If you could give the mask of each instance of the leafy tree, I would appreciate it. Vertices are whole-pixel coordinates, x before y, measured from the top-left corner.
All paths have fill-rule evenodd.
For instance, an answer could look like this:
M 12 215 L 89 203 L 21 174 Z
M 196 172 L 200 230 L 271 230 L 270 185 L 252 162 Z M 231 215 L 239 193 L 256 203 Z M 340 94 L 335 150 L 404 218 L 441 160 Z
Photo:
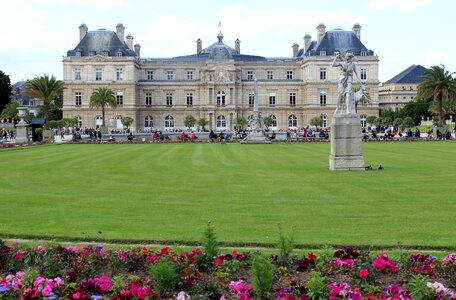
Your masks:
M 241 128 L 248 124 L 248 122 L 246 118 L 237 116 L 235 120 L 235 124 Z
M 430 104 L 425 101 L 422 99 L 416 99 L 418 100 L 413 100 L 405 104 L 404 107 L 397 112 L 397 117 L 405 118 L 406 117 L 411 117 L 413 120 L 415 124 L 420 124 L 423 117 L 427 118 L 431 117 L 431 113 L 429 111 Z
M 406 117 L 405 119 L 404 117 L 402 124 L 404 128 L 409 128 L 413 126 L 413 119 L 410 117 Z
M 396 114 L 391 108 L 387 108 L 387 109 L 382 110 L 380 114 L 381 117 L 383 118 L 388 117 L 393 120 L 394 118 L 395 120 Z M 386 125 L 388 125 L 387 123 Z
M 394 118 L 393 125 L 396 126 L 401 126 L 403 122 L 403 119 L 399 117 L 398 116 L 395 120 Z
M 17 102 L 13 102 L 6 104 L 1 113 L 1 118 L 4 119 L 12 120 L 13 122 L 19 120 L 18 111 L 17 107 L 18 109 L 19 103 Z
M 378 126 L 382 124 L 383 122 L 382 118 L 381 117 L 377 117 L 373 120 L 375 121 L 373 122 L 375 126 Z
M 50 104 L 54 99 L 58 95 L 62 92 L 63 86 L 62 81 L 56 79 L 54 75 L 50 76 L 47 74 L 43 74 L 45 75 L 39 77 L 37 76 L 33 79 L 27 82 L 26 87 L 26 94 L 33 97 L 39 98 L 42 102 L 44 109 L 45 124 L 45 128 L 48 129 L 49 114 L 49 110 Z
M 266 116 L 263 120 L 264 125 L 267 129 L 268 128 L 272 125 L 273 121 L 271 117 L 269 115 L 267 118 Z
M 366 119 L 367 123 L 370 123 L 368 124 L 373 125 L 375 120 L 377 117 L 375 116 L 368 116 Z
M 63 103 L 63 93 L 61 93 L 57 95 L 51 103 L 49 107 L 49 121 L 54 120 L 58 120 L 62 119 L 63 115 L 62 111 Z
M 4 111 L 3 110 L 7 104 L 11 102 L 10 97 L 12 93 L 12 88 L 10 79 L 9 75 L 7 75 L 2 71 L 0 69 L 0 111 Z
M 197 120 L 191 115 L 187 115 L 184 120 L 184 123 L 186 127 L 194 127 L 195 124 Z
M 93 108 L 101 108 L 102 112 L 102 126 L 105 126 L 105 109 L 107 106 L 114 107 L 117 105 L 116 100 L 115 94 L 110 88 L 106 87 L 100 87 L 96 89 L 95 89 L 92 94 L 90 100 L 90 107 Z
M 431 99 L 437 103 L 438 119 L 438 126 L 443 127 L 445 120 L 444 109 L 444 105 L 448 100 L 456 97 L 456 82 L 452 75 L 455 74 L 447 71 L 443 65 L 439 66 L 433 66 L 428 70 L 424 74 L 424 79 L 418 86 L 418 90 L 417 97 L 421 97 L 425 99 Z
M 50 120 L 49 123 L 49 127 L 52 128 L 59 128 L 59 121 L 57 120 Z
M 317 116 L 313 117 L 310 120 L 309 124 L 312 126 L 318 127 L 321 126 L 321 122 L 322 122 L 321 118 Z
M 388 116 L 387 117 L 383 117 L 382 120 L 382 124 L 387 126 L 393 124 L 392 118 Z
M 203 131 L 205 131 L 205 126 L 209 124 L 207 123 L 209 123 L 207 119 L 203 118 L 201 118 L 197 120 L 196 123 L 197 125 L 201 126 Z
M 134 119 L 132 117 L 126 116 L 128 117 L 124 117 L 122 120 L 122 124 L 128 129 L 130 125 L 134 122 Z

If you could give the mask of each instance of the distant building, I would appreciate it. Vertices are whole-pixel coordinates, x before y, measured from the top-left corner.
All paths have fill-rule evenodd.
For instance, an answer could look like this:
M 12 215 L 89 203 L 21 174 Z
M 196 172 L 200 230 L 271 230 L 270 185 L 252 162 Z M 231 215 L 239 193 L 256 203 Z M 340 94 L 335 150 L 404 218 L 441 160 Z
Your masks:
M 37 115 L 39 111 L 40 102 L 40 98 L 33 98 L 25 94 L 26 85 L 27 81 L 19 81 L 13 85 L 12 84 L 12 88 L 11 101 L 15 101 L 19 103 L 20 106 L 24 106 L 27 107 L 29 112 L 33 115 Z
M 95 127 L 102 124 L 101 110 L 89 108 L 91 94 L 97 87 L 109 86 L 116 94 L 117 108 L 107 108 L 105 123 L 109 129 L 122 128 L 122 118 L 128 116 L 134 118 L 134 123 L 130 128 L 137 131 L 185 129 L 184 118 L 191 114 L 195 119 L 204 118 L 210 122 L 206 128 L 217 130 L 233 130 L 237 116 L 248 118 L 253 109 L 254 79 L 258 79 L 259 91 L 259 112 L 272 118 L 272 129 L 294 129 L 308 126 L 311 117 L 321 117 L 323 127 L 329 127 L 335 109 L 336 93 L 339 69 L 330 67 L 332 59 L 337 52 L 353 52 L 362 78 L 367 83 L 373 103 L 357 108 L 363 123 L 367 115 L 378 115 L 378 57 L 360 41 L 361 25 L 355 24 L 351 30 L 337 30 L 326 31 L 323 23 L 317 26 L 317 39 L 312 42 L 310 34 L 304 37 L 304 47 L 300 49 L 298 44 L 292 45 L 291 57 L 269 58 L 257 55 L 241 54 L 241 42 L 236 38 L 233 47 L 225 45 L 221 31 L 217 36 L 215 42 L 204 49 L 202 40 L 197 40 L 194 54 L 168 58 L 141 58 L 139 44 L 133 45 L 133 37 L 129 34 L 124 39 L 125 27 L 121 24 L 116 25 L 116 32 L 103 29 L 88 31 L 86 24 L 79 26 L 80 43 L 63 58 L 64 80 L 63 117 L 77 117 L 81 127 Z
M 387 81 L 383 83 L 379 90 L 379 106 L 381 110 L 391 108 L 394 112 L 404 107 L 405 104 L 415 99 L 419 85 L 423 80 L 423 74 L 428 70 L 420 65 L 411 65 L 411 66 Z

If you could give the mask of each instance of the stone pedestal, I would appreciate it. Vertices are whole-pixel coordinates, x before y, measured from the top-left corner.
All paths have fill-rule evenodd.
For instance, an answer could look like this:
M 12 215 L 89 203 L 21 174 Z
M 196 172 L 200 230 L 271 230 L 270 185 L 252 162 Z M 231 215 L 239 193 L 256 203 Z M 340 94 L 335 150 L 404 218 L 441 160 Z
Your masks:
M 18 107 L 18 114 L 20 118 L 20 120 L 16 126 L 16 142 L 19 143 L 28 142 L 28 135 L 27 130 L 28 124 L 23 120 L 26 115 L 27 108 L 25 107 Z
M 271 142 L 265 135 L 262 131 L 253 132 L 253 131 L 249 133 L 248 134 L 244 139 L 240 141 L 240 143 L 245 144 L 271 144 Z
M 331 131 L 331 153 L 329 159 L 329 170 L 355 170 L 364 171 L 365 167 L 362 149 L 362 141 L 360 120 L 356 114 L 337 114 L 333 116 Z

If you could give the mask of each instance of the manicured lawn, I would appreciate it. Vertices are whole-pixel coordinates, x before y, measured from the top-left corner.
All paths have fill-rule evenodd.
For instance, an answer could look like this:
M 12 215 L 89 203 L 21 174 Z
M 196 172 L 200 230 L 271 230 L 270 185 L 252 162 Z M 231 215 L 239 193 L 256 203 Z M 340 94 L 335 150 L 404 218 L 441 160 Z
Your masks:
M 310 245 L 323 244 L 392 246 L 398 241 L 411 246 L 431 246 L 454 247 L 456 239 L 456 190 L 453 178 L 456 174 L 456 142 L 379 142 L 363 144 L 366 165 L 371 163 L 374 170 L 363 172 L 328 172 L 329 143 L 281 143 L 269 145 L 211 144 L 181 144 L 57 145 L 0 151 L 0 236 L 52 236 L 66 238 L 163 241 L 200 241 L 208 219 L 213 221 L 219 241 L 231 243 L 276 243 L 279 223 L 287 235 L 294 226 L 296 243 Z M 385 170 L 376 170 L 379 164 L 384 166 Z

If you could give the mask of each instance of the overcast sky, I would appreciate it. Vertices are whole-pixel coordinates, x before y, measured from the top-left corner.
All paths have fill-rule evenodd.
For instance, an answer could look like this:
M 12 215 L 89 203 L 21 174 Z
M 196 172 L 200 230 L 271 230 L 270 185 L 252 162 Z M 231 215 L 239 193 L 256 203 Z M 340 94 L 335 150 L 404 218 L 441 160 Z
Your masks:
M 288 57 L 292 55 L 292 45 L 297 42 L 302 48 L 304 35 L 309 34 L 316 40 L 316 25 L 324 22 L 327 31 L 338 28 L 350 30 L 355 22 L 362 26 L 361 41 L 379 57 L 379 78 L 382 83 L 414 63 L 426 67 L 443 64 L 450 71 L 456 71 L 456 60 L 453 56 L 456 51 L 455 23 L 456 1 L 436 0 L 386 0 L 346 1 L 264 0 L 197 1 L 179 0 L 169 1 L 153 0 L 0 0 L 0 18 L 2 25 L 0 32 L 0 69 L 10 76 L 12 83 L 48 73 L 62 79 L 62 58 L 68 50 L 74 49 L 79 41 L 79 24 L 86 23 L 90 31 L 101 28 L 115 31 L 115 26 L 121 22 L 125 27 L 125 34 L 133 35 L 135 43 L 141 44 L 141 57 L 170 57 L 196 53 L 196 41 L 199 37 L 203 42 L 203 48 L 215 42 L 220 28 L 224 36 L 224 42 L 234 48 L 234 42 L 238 37 L 241 41 L 241 53 L 269 57 Z

